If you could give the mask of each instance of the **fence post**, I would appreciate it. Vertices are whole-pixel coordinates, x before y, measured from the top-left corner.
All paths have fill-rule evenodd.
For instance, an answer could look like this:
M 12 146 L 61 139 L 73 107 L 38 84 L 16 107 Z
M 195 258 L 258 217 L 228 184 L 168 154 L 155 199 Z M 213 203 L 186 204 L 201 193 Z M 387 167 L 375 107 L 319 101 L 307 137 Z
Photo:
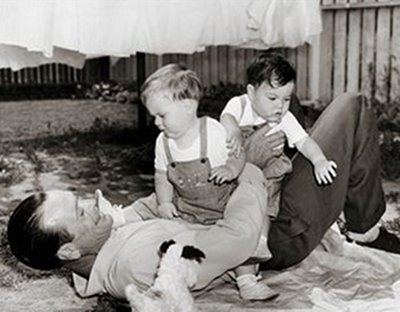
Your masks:
M 101 57 L 98 59 L 99 63 L 99 72 L 100 80 L 104 81 L 108 81 L 110 78 L 110 57 L 106 56 L 107 57 Z
M 320 81 L 321 77 L 320 73 L 321 69 L 321 47 L 320 36 L 316 36 L 313 40 L 312 44 L 310 46 L 310 83 L 310 94 L 309 92 L 310 100 L 313 102 L 320 99 L 321 96 L 320 91 Z
M 138 94 L 140 100 L 140 90 L 145 80 L 145 54 L 141 52 L 137 52 L 136 54 L 137 76 L 137 82 Z M 147 124 L 146 118 L 147 120 L 147 115 L 145 107 L 140 103 L 138 107 L 138 122 L 139 130 L 144 130 Z

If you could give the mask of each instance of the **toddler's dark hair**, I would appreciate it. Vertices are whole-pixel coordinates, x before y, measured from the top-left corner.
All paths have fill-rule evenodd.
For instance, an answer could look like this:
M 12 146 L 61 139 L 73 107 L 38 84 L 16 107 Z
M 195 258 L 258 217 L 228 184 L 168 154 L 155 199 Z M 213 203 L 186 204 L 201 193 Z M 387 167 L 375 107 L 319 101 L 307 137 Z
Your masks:
M 252 85 L 256 87 L 260 86 L 263 82 L 265 82 L 272 87 L 281 86 L 285 85 L 289 82 L 293 81 L 294 83 L 296 80 L 296 72 L 289 62 L 281 54 L 270 52 L 269 52 L 258 55 L 252 62 L 247 69 L 247 83 Z

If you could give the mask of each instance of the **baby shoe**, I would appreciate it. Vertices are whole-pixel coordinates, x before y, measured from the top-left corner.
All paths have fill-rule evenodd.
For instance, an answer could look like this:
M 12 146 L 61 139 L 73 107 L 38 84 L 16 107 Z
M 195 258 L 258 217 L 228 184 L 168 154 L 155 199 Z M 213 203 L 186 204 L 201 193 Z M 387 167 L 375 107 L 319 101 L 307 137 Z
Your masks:
M 247 274 L 240 276 L 236 279 L 239 290 L 240 297 L 245 300 L 258 301 L 271 300 L 279 296 L 279 293 L 272 289 L 260 280 L 261 277 L 253 274 Z

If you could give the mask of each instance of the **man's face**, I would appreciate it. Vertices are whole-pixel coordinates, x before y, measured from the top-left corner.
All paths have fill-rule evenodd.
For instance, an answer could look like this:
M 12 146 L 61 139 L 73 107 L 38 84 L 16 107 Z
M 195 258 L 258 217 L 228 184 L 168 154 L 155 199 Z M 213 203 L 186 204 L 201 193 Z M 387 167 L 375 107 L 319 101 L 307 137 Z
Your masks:
M 253 109 L 257 114 L 268 122 L 279 123 L 284 115 L 288 112 L 291 96 L 294 90 L 294 82 L 289 82 L 283 86 L 279 86 L 272 82 L 272 86 L 265 82 L 263 82 L 260 86 L 256 87 L 248 85 L 247 89 L 249 97 L 251 101 Z
M 47 229 L 51 228 L 60 229 L 66 229 L 68 233 L 69 233 L 76 237 L 92 232 L 95 228 L 100 218 L 100 214 L 97 208 L 95 199 L 89 200 L 84 200 L 80 199 L 71 192 L 67 191 L 46 191 L 47 198 L 40 208 L 42 226 Z

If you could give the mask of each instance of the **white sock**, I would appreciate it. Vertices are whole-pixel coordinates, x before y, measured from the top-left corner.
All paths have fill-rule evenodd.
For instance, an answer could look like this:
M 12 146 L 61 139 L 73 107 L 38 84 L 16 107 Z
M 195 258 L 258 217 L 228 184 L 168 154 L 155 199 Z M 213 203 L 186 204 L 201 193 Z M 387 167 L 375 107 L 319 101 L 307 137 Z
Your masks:
M 371 229 L 364 233 L 356 233 L 348 231 L 347 234 L 347 236 L 353 240 L 354 240 L 361 243 L 366 243 L 374 241 L 374 240 L 378 238 L 380 225 L 378 223 L 371 228 Z
M 251 274 L 251 273 L 249 274 L 244 274 L 240 276 L 237 277 L 236 280 L 238 287 L 240 288 L 247 285 L 255 283 L 257 280 L 257 278 L 255 274 Z

